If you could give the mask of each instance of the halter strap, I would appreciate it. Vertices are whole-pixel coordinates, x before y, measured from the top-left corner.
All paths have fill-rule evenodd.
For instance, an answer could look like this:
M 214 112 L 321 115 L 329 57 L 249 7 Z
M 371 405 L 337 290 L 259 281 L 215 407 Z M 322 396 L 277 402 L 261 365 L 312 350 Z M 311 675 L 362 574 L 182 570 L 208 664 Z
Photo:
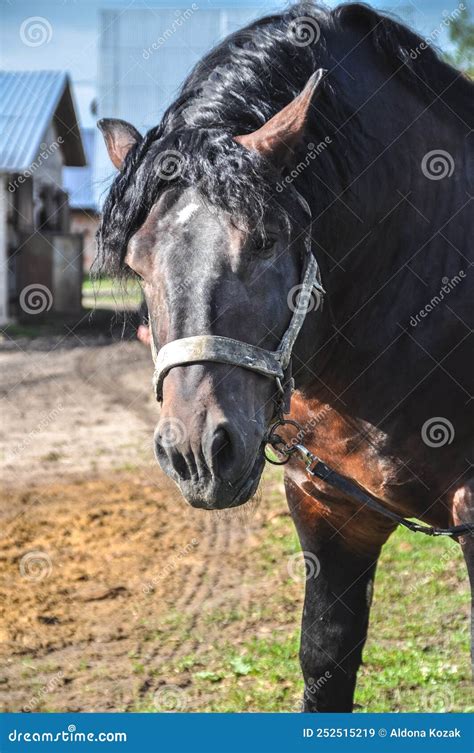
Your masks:
M 310 308 L 311 299 L 314 289 L 318 290 L 321 296 L 325 294 L 320 279 L 319 267 L 312 253 L 309 244 L 306 244 L 307 250 L 307 261 L 306 268 L 298 295 L 296 307 L 289 325 L 281 340 L 277 353 L 285 371 L 289 365 L 294 345 L 304 323 L 307 314 Z
M 311 254 L 308 258 L 294 313 L 277 350 L 272 351 L 228 337 L 212 335 L 200 335 L 183 338 L 166 343 L 157 353 L 152 334 L 152 353 L 155 364 L 153 383 L 157 399 L 161 403 L 163 382 L 167 374 L 174 367 L 193 363 L 212 362 L 223 363 L 240 367 L 280 380 L 280 387 L 290 363 L 293 347 L 303 325 L 310 303 L 312 291 L 315 288 L 324 293 L 319 280 L 319 270 L 316 260 Z
M 172 368 L 182 365 L 209 361 L 228 364 L 245 368 L 269 377 L 283 378 L 284 374 L 278 351 L 274 353 L 253 345 L 227 337 L 207 335 L 182 338 L 171 342 L 161 348 L 155 362 L 154 385 L 158 401 L 162 400 L 162 386 L 165 377 Z

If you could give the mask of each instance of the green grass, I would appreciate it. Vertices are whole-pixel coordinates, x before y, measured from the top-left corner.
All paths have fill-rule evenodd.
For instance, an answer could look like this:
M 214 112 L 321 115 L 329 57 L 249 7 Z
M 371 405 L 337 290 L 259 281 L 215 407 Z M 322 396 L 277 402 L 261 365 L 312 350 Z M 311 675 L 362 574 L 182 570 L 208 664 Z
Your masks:
M 391 537 L 382 554 L 377 574 L 369 635 L 356 691 L 356 710 L 378 712 L 408 711 L 463 712 L 474 711 L 474 701 L 470 677 L 468 608 L 469 602 L 467 574 L 459 546 L 450 540 L 428 538 L 401 529 Z M 178 644 L 188 642 L 191 634 L 199 648 L 182 657 L 165 663 L 153 675 L 153 686 L 170 684 L 182 694 L 182 711 L 300 711 L 302 683 L 298 659 L 299 633 L 303 586 L 282 575 L 282 563 L 299 548 L 290 518 L 283 515 L 266 524 L 263 547 L 259 546 L 252 555 L 263 586 L 245 609 L 235 603 L 226 607 L 221 603 L 195 625 L 185 615 L 169 613 L 158 634 L 150 635 L 151 641 L 161 641 L 169 637 Z M 149 696 L 138 700 L 131 711 L 157 711 L 151 691 Z M 275 493 L 271 490 L 264 503 L 282 508 L 281 492 Z
M 8 339 L 29 338 L 35 338 L 51 332 L 55 333 L 57 328 L 57 327 L 52 326 L 48 328 L 40 324 L 26 324 L 10 323 L 4 326 L 0 331 L 1 334 L 7 336 Z
M 84 278 L 82 287 L 83 299 L 83 307 L 88 308 L 104 307 L 115 309 L 125 309 L 136 308 L 140 305 L 142 298 L 142 292 L 138 280 L 132 278 L 123 280 L 118 280 L 108 277 L 104 277 L 97 279 L 91 278 L 88 274 Z
M 364 665 L 360 671 L 356 702 L 373 711 L 474 711 L 474 700 L 470 678 L 468 607 L 469 600 L 467 574 L 459 546 L 451 540 L 423 537 L 404 530 L 396 532 L 383 551 L 378 571 L 369 638 L 366 648 Z
M 99 277 L 93 277 L 89 274 L 84 274 L 82 287 L 83 293 L 88 292 L 93 292 L 102 285 L 105 288 L 110 288 L 115 284 L 113 278 L 107 276 Z

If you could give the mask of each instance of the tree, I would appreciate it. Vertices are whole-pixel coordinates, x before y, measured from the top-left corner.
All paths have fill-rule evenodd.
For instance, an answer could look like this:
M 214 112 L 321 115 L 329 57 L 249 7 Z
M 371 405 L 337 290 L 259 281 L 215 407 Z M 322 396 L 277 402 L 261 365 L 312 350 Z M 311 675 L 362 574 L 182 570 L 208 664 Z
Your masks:
M 474 21 L 471 20 L 470 12 L 467 7 L 462 7 L 461 12 L 451 22 L 449 26 L 449 36 L 451 41 L 455 46 L 455 50 L 447 55 L 448 60 L 454 65 L 459 68 L 474 79 Z

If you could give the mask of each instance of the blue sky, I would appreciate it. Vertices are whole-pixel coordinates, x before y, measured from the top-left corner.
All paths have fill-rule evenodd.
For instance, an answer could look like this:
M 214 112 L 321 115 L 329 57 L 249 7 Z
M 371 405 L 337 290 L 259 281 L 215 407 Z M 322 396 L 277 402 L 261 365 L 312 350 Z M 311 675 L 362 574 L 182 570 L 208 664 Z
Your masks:
M 74 91 L 82 125 L 92 125 L 95 120 L 90 111 L 90 104 L 95 95 L 95 85 L 98 61 L 98 22 L 100 9 L 108 8 L 155 7 L 188 8 L 192 0 L 177 1 L 139 0 L 44 0 L 40 3 L 34 0 L 0 0 L 0 66 L 7 69 L 65 69 L 69 71 L 74 83 Z M 459 0 L 398 0 L 389 0 L 385 3 L 371 2 L 373 6 L 394 12 L 411 22 L 419 32 L 426 36 L 439 26 L 445 16 L 457 7 Z M 227 0 L 195 0 L 199 7 L 249 6 L 256 16 L 283 7 L 287 4 L 269 0 L 249 0 L 242 2 Z M 36 17 L 46 18 L 48 41 L 38 46 L 25 44 L 21 36 L 22 25 Z M 442 44 L 448 42 L 446 38 L 438 40 Z

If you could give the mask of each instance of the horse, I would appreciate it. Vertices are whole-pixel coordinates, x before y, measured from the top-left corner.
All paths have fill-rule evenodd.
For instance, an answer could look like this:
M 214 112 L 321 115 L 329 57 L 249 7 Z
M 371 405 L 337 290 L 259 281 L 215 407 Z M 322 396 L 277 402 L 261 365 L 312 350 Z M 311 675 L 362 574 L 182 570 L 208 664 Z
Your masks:
M 306 2 L 261 19 L 230 35 L 198 62 L 160 122 L 143 137 L 133 125 L 113 118 L 98 122 L 112 162 L 118 171 L 105 201 L 98 237 L 98 265 L 113 274 L 131 273 L 140 279 L 146 298 L 156 363 L 155 388 L 161 411 L 153 442 L 158 462 L 193 507 L 211 510 L 241 506 L 255 494 L 265 462 L 263 451 L 270 425 L 284 414 L 298 423 L 299 442 L 392 511 L 437 526 L 474 522 L 470 343 L 472 320 L 469 286 L 473 231 L 474 87 L 470 80 L 441 59 L 427 42 L 394 18 L 357 2 L 328 9 Z M 285 468 L 286 495 L 307 564 L 316 563 L 306 581 L 299 656 L 305 683 L 303 709 L 310 712 L 351 712 L 356 681 L 366 639 L 376 566 L 382 547 L 398 523 L 307 473 L 293 452 Z M 474 538 L 466 535 L 459 538 L 474 592 Z M 282 440 L 291 444 L 296 428 L 288 423 L 279 427 Z

